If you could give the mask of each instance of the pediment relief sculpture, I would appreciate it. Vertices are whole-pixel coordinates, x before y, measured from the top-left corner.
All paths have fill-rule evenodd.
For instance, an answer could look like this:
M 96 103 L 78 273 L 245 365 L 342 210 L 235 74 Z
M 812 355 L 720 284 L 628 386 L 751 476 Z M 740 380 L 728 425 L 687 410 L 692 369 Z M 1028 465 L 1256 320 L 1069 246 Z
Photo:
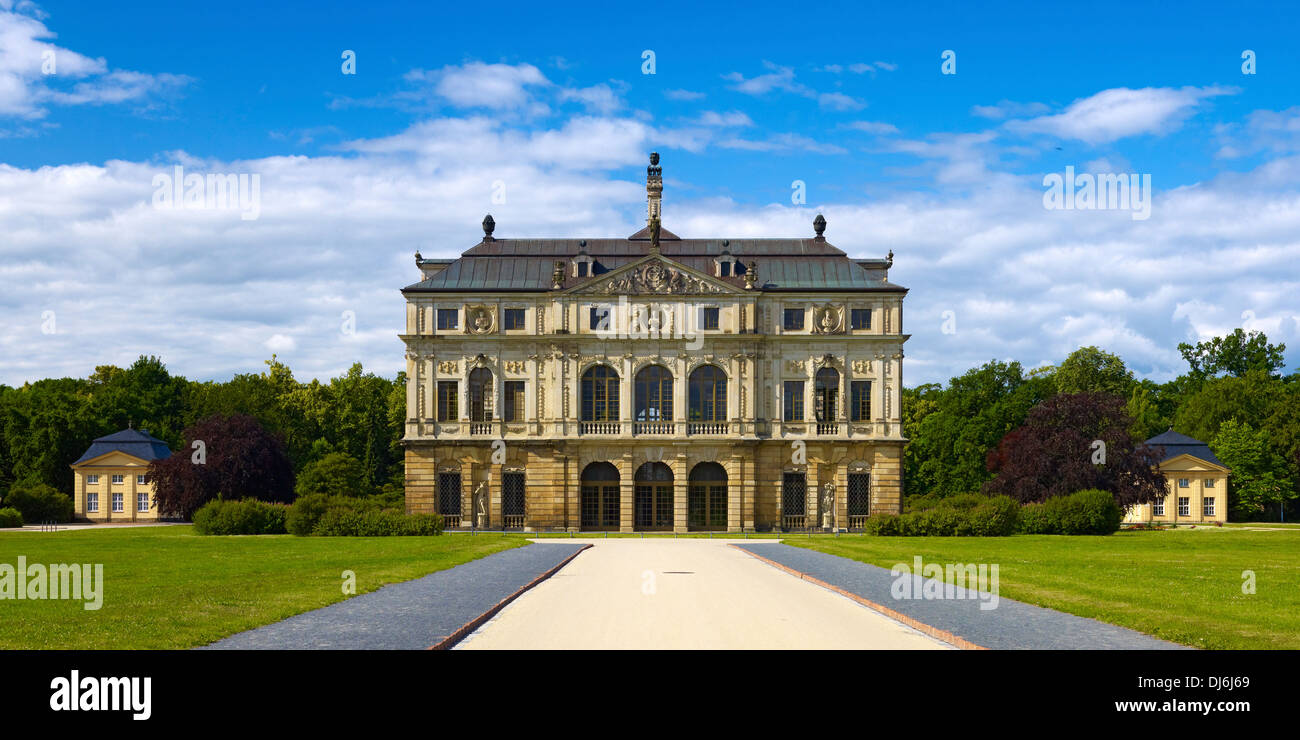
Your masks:
M 727 288 L 677 267 L 661 261 L 656 260 L 647 262 L 617 274 L 596 287 L 599 291 L 611 294 L 626 294 L 631 295 L 654 294 L 689 295 L 694 294 L 710 294 L 728 292 Z

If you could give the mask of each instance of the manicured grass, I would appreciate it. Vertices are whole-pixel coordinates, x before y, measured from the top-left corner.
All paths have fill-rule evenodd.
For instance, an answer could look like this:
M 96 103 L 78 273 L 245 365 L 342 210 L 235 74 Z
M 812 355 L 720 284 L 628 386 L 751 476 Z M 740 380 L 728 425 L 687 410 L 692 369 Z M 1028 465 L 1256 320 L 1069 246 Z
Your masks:
M 648 532 L 644 533 L 636 532 L 608 532 L 590 531 L 571 534 L 561 532 L 539 533 L 529 533 L 521 535 L 528 538 L 597 539 L 631 538 L 654 539 L 660 540 L 665 539 L 779 539 L 788 535 L 769 533 L 690 532 L 674 534 L 670 532 Z
M 15 566 L 21 554 L 30 563 L 103 563 L 104 569 L 103 604 L 98 611 L 84 610 L 82 600 L 0 601 L 0 649 L 189 648 L 342 600 L 343 570 L 355 572 L 357 594 L 372 591 L 385 584 L 412 579 L 504 550 L 529 544 L 522 538 L 491 534 L 446 534 L 435 537 L 378 537 L 372 538 L 265 536 L 206 537 L 193 534 L 190 526 L 69 531 L 53 533 L 0 533 L 0 562 Z
M 1025 535 L 1004 538 L 823 536 L 786 538 L 784 542 L 889 568 L 900 561 L 910 565 L 917 554 L 927 562 L 999 564 L 1000 596 L 1124 626 L 1177 643 L 1213 649 L 1300 649 L 1300 531 L 1248 531 L 1199 527 L 1195 530 L 1119 532 L 1108 537 Z M 1255 594 L 1241 593 L 1245 570 L 1255 571 Z

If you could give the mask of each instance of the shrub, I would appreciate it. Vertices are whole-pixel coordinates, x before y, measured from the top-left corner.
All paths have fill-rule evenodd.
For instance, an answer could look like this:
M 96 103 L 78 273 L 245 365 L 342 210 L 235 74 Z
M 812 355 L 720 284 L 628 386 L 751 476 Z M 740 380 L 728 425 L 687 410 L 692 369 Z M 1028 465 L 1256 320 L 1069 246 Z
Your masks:
M 974 536 L 1008 536 L 1015 533 L 1021 512 L 1021 507 L 1019 503 L 1007 496 L 998 496 L 985 499 L 969 510 L 966 520 L 971 531 L 962 533 Z
M 72 520 L 74 509 L 71 497 L 44 483 L 28 480 L 15 483 L 4 499 L 4 506 L 20 511 L 24 521 L 36 523 L 52 520 L 60 522 L 66 522 Z
M 23 518 L 21 513 L 17 509 L 10 507 L 0 508 L 0 528 L 14 528 L 23 526 Z
M 321 494 L 310 494 L 297 500 L 289 509 L 286 527 L 289 533 L 299 536 L 424 536 L 441 534 L 443 527 L 442 517 L 431 514 L 407 515 L 401 510 L 401 502 L 384 495 L 367 498 L 347 496 L 328 496 Z
M 864 533 L 876 536 L 896 536 L 901 534 L 900 516 L 892 514 L 874 514 L 867 517 L 864 524 Z
M 988 497 L 978 494 L 962 494 L 943 498 L 924 496 L 914 496 L 909 499 L 908 509 L 903 515 L 875 515 L 868 517 L 863 532 L 874 535 L 932 536 L 1006 536 L 1015 532 L 1021 507 L 1007 496 Z
M 1053 497 L 1042 503 L 1025 505 L 1021 510 L 1019 531 L 1028 534 L 1105 535 L 1118 531 L 1124 513 L 1109 492 L 1093 489 L 1089 489 L 1065 496 Z
M 250 498 L 238 501 L 224 500 L 210 501 L 195 512 L 193 518 L 195 530 L 200 535 L 241 535 L 286 534 L 287 505 L 269 503 Z
M 387 509 L 360 511 L 334 507 L 326 510 L 313 529 L 312 534 L 318 536 L 429 536 L 441 534 L 443 526 L 442 517 L 436 514 L 416 514 L 410 515 Z
M 1052 534 L 1056 533 L 1045 504 L 1039 503 L 1031 503 L 1023 506 L 1019 513 L 1018 531 L 1025 534 Z

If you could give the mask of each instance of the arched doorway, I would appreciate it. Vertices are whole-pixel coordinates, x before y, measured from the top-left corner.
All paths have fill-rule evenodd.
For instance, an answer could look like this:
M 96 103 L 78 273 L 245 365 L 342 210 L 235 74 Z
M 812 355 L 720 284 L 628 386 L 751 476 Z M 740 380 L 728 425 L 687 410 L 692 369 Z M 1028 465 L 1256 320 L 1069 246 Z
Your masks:
M 690 530 L 705 531 L 725 531 L 727 527 L 727 514 L 728 496 L 727 475 L 723 466 L 715 462 L 705 462 L 697 465 L 691 471 L 688 481 L 688 526 Z
M 634 529 L 638 531 L 671 531 L 674 524 L 674 491 L 672 470 L 663 462 L 647 462 L 638 468 L 634 477 Z
M 583 471 L 580 480 L 580 528 L 584 530 L 605 531 L 618 531 L 620 527 L 620 475 L 618 469 L 609 462 L 590 463 Z

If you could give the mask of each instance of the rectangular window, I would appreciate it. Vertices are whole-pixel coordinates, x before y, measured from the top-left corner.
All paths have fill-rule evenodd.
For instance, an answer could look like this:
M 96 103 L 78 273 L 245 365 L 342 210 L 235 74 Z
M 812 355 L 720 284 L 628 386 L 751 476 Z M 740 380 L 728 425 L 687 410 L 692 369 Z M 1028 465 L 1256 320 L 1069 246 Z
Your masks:
M 593 330 L 608 330 L 613 329 L 611 319 L 612 307 L 608 305 L 595 305 L 590 307 L 589 320 L 589 328 Z
M 784 311 L 784 317 L 783 328 L 788 331 L 798 330 L 802 330 L 804 325 L 804 318 L 805 310 L 802 308 L 786 308 Z
M 1203 499 L 1203 515 L 1207 517 L 1215 516 L 1215 498 L 1211 497 Z
M 851 381 L 851 400 L 850 413 L 852 421 L 869 421 L 871 417 L 871 381 Z
M 504 314 L 504 330 L 521 330 L 525 328 L 525 309 L 505 309 Z
M 136 474 L 136 485 L 145 485 L 145 475 L 141 474 Z
M 503 417 L 505 422 L 515 422 L 525 420 L 525 381 L 505 381 L 503 388 Z
M 851 309 L 851 329 L 858 330 L 869 330 L 871 327 L 872 310 L 868 309 Z
M 124 483 L 124 476 L 121 474 L 115 474 L 111 476 L 111 483 L 114 485 L 120 485 Z
M 1162 499 L 1157 501 L 1153 505 L 1153 516 L 1165 516 L 1165 501 Z
M 124 497 L 122 493 L 118 492 L 112 494 L 112 511 L 116 513 L 120 512 L 124 512 Z
M 702 330 L 717 330 L 719 327 L 719 309 L 715 307 L 707 307 L 702 309 Z
M 1206 488 L 1215 488 L 1216 484 L 1216 479 L 1205 479 L 1204 484 Z
M 146 493 L 139 493 L 137 496 L 137 512 L 145 512 L 149 511 L 149 495 Z
M 98 512 L 99 508 L 98 499 L 98 493 L 87 493 L 87 512 Z
M 589 275 L 589 263 L 585 262 L 576 263 L 578 277 L 585 277 Z
M 1178 479 L 1178 488 L 1190 488 L 1190 479 Z
M 1178 516 L 1190 516 L 1190 497 L 1178 497 Z
M 87 475 L 86 481 L 87 485 L 98 485 L 100 476 L 97 474 Z
M 788 421 L 804 421 L 804 381 L 784 381 L 784 413 L 783 420 Z
M 458 417 L 458 381 L 439 381 L 437 385 L 437 421 L 456 421 Z
M 723 277 L 729 277 L 731 274 L 731 262 L 719 262 L 719 275 Z
M 453 330 L 458 328 L 458 309 L 437 309 L 437 328 L 440 330 Z

